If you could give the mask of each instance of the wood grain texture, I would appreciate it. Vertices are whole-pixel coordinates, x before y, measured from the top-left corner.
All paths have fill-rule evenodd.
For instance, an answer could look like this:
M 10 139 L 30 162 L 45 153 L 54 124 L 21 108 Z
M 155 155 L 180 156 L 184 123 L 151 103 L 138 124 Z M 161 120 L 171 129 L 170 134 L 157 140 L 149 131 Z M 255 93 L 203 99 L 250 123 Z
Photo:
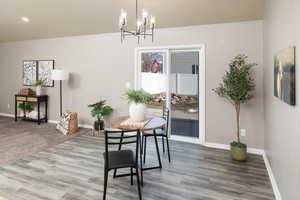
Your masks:
M 193 144 L 171 141 L 171 149 L 172 163 L 168 164 L 167 155 L 163 155 L 163 169 L 144 172 L 143 200 L 275 200 L 268 176 L 267 171 L 261 156 L 253 155 L 249 156 L 248 162 L 244 163 L 235 162 L 231 160 L 227 151 L 208 148 Z M 11 164 L 0 167 L 0 195 L 11 200 L 97 200 L 101 199 L 103 188 L 103 161 L 102 152 L 104 152 L 104 136 L 96 137 L 89 135 L 79 135 L 63 143 L 23 158 Z M 130 177 L 112 179 L 112 172 L 109 177 L 107 199 L 110 200 L 134 200 L 138 198 L 136 185 L 130 186 Z M 146 165 L 155 165 L 157 160 L 153 141 L 149 139 L 148 148 L 147 161 Z

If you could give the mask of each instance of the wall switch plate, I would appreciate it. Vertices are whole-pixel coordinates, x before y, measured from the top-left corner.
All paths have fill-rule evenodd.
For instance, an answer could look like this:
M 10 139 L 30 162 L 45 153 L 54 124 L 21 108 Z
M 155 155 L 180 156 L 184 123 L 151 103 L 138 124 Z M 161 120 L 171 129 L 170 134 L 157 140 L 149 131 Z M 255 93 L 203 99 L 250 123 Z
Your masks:
M 11 105 L 9 104 L 8 103 L 7 108 L 10 109 Z
M 246 129 L 240 129 L 240 132 L 241 136 L 245 137 L 246 135 Z

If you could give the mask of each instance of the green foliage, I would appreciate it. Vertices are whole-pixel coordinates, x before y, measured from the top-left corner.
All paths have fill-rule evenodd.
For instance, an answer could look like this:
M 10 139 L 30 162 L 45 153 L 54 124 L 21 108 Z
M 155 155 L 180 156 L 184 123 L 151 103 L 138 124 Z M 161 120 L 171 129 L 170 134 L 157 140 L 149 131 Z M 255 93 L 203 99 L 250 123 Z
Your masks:
M 45 80 L 36 80 L 34 85 L 37 86 L 42 86 L 45 82 Z
M 239 142 L 234 142 L 236 141 L 232 142 L 229 144 L 233 147 L 243 148 L 247 148 L 247 145 Z
M 106 104 L 106 100 L 100 100 L 100 101 L 93 104 L 88 105 L 89 108 L 92 108 L 91 113 L 92 117 L 96 117 L 98 121 L 101 121 L 102 120 L 104 116 L 108 116 L 109 115 L 113 112 L 113 108 L 107 105 Z
M 142 90 L 137 90 L 129 89 L 125 94 L 126 97 L 129 103 L 145 103 L 151 99 L 152 98 L 150 94 L 147 93 Z
M 232 104 L 234 105 L 236 111 L 237 137 L 238 144 L 240 144 L 240 105 L 248 101 L 253 98 L 253 92 L 255 89 L 255 81 L 253 77 L 253 67 L 258 64 L 248 62 L 248 57 L 245 55 L 237 55 L 229 64 L 229 70 L 225 72 L 222 83 L 220 84 L 218 88 L 212 90 L 216 93 L 216 94 L 228 100 Z
M 20 103 L 18 106 L 21 110 L 26 111 L 32 111 L 33 109 L 31 105 L 23 103 Z
M 248 62 L 248 57 L 245 55 L 238 55 L 229 63 L 229 70 L 225 72 L 223 79 L 223 83 L 220 84 L 219 87 L 213 90 L 216 94 L 227 99 L 231 103 L 234 105 L 244 103 L 251 99 L 253 96 L 252 92 L 255 90 L 255 81 L 253 77 L 253 67 L 258 64 Z

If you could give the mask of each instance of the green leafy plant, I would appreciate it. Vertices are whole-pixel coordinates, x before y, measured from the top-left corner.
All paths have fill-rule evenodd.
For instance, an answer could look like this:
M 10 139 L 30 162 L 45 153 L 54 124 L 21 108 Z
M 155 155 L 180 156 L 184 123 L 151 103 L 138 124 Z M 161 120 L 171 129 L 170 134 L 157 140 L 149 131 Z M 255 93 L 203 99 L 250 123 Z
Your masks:
M 258 64 L 248 62 L 248 57 L 245 55 L 238 55 L 229 63 L 229 70 L 225 72 L 222 83 L 217 88 L 213 90 L 217 95 L 226 99 L 235 107 L 236 114 L 237 134 L 237 142 L 233 142 L 231 145 L 239 147 L 245 147 L 246 145 L 241 143 L 240 138 L 240 112 L 241 104 L 245 103 L 253 98 L 253 92 L 255 89 L 255 81 L 253 77 L 253 67 Z
M 45 82 L 45 80 L 36 80 L 34 85 L 37 86 L 42 86 Z
M 100 101 L 93 104 L 88 105 L 88 107 L 92 109 L 91 112 L 92 117 L 96 117 L 98 122 L 102 121 L 103 117 L 106 116 L 110 115 L 113 111 L 113 108 L 107 105 L 106 104 L 106 100 L 100 100 Z
M 145 103 L 150 100 L 151 100 L 152 96 L 151 95 L 147 93 L 142 90 L 137 90 L 129 89 L 125 94 L 126 97 L 129 103 Z
M 23 103 L 20 103 L 18 106 L 19 108 L 25 112 L 26 111 L 32 111 L 33 109 L 31 105 Z

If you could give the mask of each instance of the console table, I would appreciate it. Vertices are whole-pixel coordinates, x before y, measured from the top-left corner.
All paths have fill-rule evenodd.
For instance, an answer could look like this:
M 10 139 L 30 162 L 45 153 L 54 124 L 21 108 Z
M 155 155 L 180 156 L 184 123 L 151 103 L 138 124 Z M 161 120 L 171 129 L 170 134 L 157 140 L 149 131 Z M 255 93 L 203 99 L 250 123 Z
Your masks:
M 21 95 L 17 94 L 16 96 L 15 94 L 15 121 L 18 121 L 18 118 L 20 118 L 24 120 L 37 122 L 40 126 L 41 122 L 43 122 L 47 123 L 48 121 L 48 95 L 34 96 L 36 95 Z M 29 118 L 26 116 L 26 112 L 24 112 L 24 116 L 18 117 L 18 102 L 21 102 L 25 104 L 28 103 L 32 103 L 37 104 L 37 110 L 38 114 L 37 119 L 33 119 Z M 40 109 L 42 102 L 45 106 L 45 115 L 42 119 L 40 113 Z

